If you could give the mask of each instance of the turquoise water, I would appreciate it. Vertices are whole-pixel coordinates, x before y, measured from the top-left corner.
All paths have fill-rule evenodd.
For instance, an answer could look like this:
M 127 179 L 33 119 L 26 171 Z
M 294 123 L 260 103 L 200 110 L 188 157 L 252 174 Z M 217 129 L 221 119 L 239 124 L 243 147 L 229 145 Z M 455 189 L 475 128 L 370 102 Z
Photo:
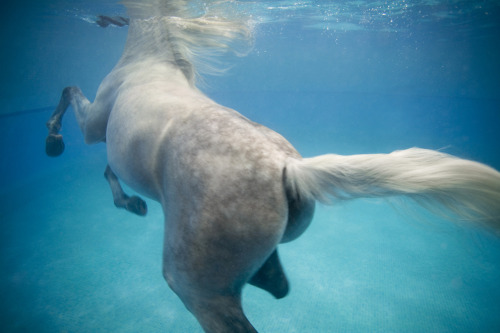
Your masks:
M 103 174 L 106 163 L 104 145 L 85 146 L 72 113 L 68 113 L 64 123 L 66 153 L 54 160 L 44 155 L 45 124 L 64 86 L 79 85 L 91 100 L 100 82 L 122 53 L 127 28 L 100 28 L 91 22 L 95 14 L 124 15 L 124 9 L 110 1 L 41 1 L 8 5 L 2 20 L 2 74 L 0 80 L 1 127 L 0 226 L 0 328 L 5 332 L 202 332 L 198 324 L 168 287 L 161 274 L 162 214 L 159 205 L 148 199 L 149 213 L 144 219 L 115 208 Z M 210 97 L 283 134 L 305 157 L 326 153 L 350 154 L 384 152 L 415 146 L 445 151 L 465 158 L 477 160 L 500 169 L 500 62 L 500 3 L 496 1 L 432 1 L 296 1 L 240 2 L 232 5 L 241 12 L 252 15 L 256 25 L 254 50 L 246 57 L 226 59 L 234 66 L 222 77 L 207 77 L 201 87 Z M 500 332 L 500 240 L 473 226 L 458 226 L 420 212 L 417 219 L 381 200 L 361 200 L 332 207 L 319 206 L 311 227 L 297 241 L 280 246 L 282 261 L 291 284 L 291 293 L 280 301 L 249 285 L 244 291 L 244 309 L 251 322 L 261 332 Z

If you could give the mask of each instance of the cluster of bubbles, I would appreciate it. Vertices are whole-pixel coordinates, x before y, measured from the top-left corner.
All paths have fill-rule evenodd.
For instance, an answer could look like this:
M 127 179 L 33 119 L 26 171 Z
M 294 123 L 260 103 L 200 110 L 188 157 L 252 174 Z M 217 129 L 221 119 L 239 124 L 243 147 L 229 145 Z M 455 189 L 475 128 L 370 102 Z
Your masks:
M 493 0 L 486 0 L 478 2 L 463 0 L 384 0 L 380 1 L 360 0 L 347 0 L 329 1 L 315 0 L 303 1 L 284 0 L 280 1 L 261 1 L 257 2 L 245 1 L 238 2 L 248 13 L 252 13 L 257 21 L 263 23 L 290 22 L 300 22 L 305 29 L 319 29 L 325 31 L 356 31 L 360 30 L 379 31 L 391 31 L 395 32 L 408 30 L 413 24 L 421 25 L 438 23 L 442 25 L 454 26 L 467 23 L 468 20 L 476 19 L 482 16 L 487 17 L 500 8 L 500 2 Z

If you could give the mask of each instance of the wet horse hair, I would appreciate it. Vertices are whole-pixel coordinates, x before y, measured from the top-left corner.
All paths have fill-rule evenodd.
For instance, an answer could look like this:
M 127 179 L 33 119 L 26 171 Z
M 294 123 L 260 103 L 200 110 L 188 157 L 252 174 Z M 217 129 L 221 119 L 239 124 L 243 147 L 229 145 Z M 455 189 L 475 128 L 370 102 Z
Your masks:
M 316 200 L 332 205 L 339 201 L 367 197 L 405 196 L 433 211 L 446 212 L 455 220 L 475 222 L 496 233 L 500 231 L 500 173 L 485 165 L 431 150 L 414 148 L 383 154 L 342 156 L 333 154 L 304 158 L 279 134 L 246 118 L 237 112 L 214 102 L 196 88 L 195 80 L 200 69 L 195 63 L 203 54 L 231 50 L 231 41 L 250 38 L 250 30 L 245 24 L 218 16 L 189 16 L 185 1 L 124 1 L 130 16 L 127 42 L 121 59 L 100 85 L 95 99 L 92 104 L 77 87 L 64 88 L 59 104 L 47 123 L 49 133 L 46 142 L 46 155 L 58 157 L 64 150 L 61 128 L 63 115 L 71 104 L 86 143 L 106 142 L 108 163 L 104 174 L 110 185 L 115 205 L 139 215 L 146 215 L 147 207 L 143 199 L 125 194 L 120 185 L 119 179 L 141 194 L 159 202 L 164 213 L 163 277 L 207 333 L 257 332 L 244 314 L 241 303 L 242 288 L 248 283 L 267 291 L 277 298 L 286 296 L 289 286 L 278 256 L 278 244 L 296 240 L 311 223 Z

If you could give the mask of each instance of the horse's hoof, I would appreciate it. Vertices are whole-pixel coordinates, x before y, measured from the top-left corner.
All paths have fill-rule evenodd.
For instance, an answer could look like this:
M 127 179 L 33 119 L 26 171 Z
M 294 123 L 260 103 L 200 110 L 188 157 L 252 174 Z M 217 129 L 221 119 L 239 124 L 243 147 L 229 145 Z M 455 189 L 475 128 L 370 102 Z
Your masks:
M 65 146 L 63 140 L 62 135 L 58 134 L 49 134 L 46 139 L 46 153 L 48 156 L 55 157 L 60 155 L 63 153 Z
M 145 201 L 140 198 L 136 196 L 131 196 L 133 197 L 128 198 L 125 209 L 140 216 L 145 216 L 147 212 L 147 205 Z

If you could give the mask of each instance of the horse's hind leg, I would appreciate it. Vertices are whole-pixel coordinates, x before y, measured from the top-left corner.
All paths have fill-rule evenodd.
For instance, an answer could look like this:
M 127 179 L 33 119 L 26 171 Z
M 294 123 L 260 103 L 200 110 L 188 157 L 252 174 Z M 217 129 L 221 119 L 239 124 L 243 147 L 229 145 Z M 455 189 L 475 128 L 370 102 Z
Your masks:
M 108 164 L 105 171 L 104 176 L 108 182 L 111 188 L 112 193 L 115 206 L 121 208 L 125 208 L 126 210 L 136 214 L 142 216 L 146 215 L 147 211 L 147 207 L 146 202 L 137 196 L 133 196 L 129 197 L 123 190 L 116 175 L 114 174 L 109 165 Z
M 289 290 L 289 285 L 281 264 L 279 258 L 278 253 L 276 248 L 271 255 L 249 281 L 250 284 L 260 288 L 267 291 L 271 294 L 278 299 L 282 298 L 286 296 Z
M 237 288 L 237 293 L 221 293 L 210 296 L 200 297 L 195 301 L 187 306 L 196 317 L 207 333 L 258 333 L 248 320 L 243 311 L 241 303 L 241 289 Z M 276 249 L 252 278 L 249 283 L 267 291 L 277 298 L 283 298 L 288 292 L 288 283 L 280 263 L 277 251 Z

